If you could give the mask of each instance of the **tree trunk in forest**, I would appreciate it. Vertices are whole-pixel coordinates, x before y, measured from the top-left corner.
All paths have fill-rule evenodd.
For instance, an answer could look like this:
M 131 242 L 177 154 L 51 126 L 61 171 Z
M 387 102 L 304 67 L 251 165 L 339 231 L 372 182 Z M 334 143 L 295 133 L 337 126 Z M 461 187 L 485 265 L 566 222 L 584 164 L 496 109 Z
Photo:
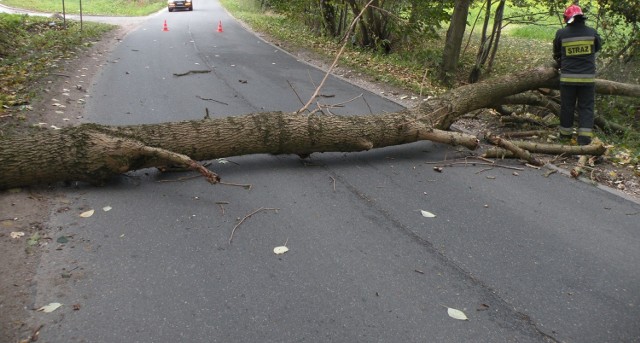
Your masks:
M 449 84 L 452 76 L 457 69 L 463 39 L 467 23 L 467 19 L 471 0 L 456 0 L 455 5 L 448 30 L 446 35 L 445 46 L 443 52 L 442 67 L 440 73 L 440 79 L 447 84 Z
M 500 34 L 502 29 L 501 25 L 503 18 L 506 0 L 500 0 L 496 10 L 495 16 L 493 20 L 493 26 L 490 34 L 487 38 L 487 30 L 491 17 L 492 0 L 487 0 L 486 5 L 486 13 L 481 38 L 480 46 L 476 58 L 476 62 L 470 73 L 469 80 L 470 83 L 474 83 L 481 79 L 480 78 L 484 67 L 490 54 L 497 52 Z M 490 72 L 490 67 L 486 69 Z
M 360 151 L 426 140 L 475 148 L 478 143 L 477 137 L 446 131 L 460 116 L 477 109 L 490 107 L 505 97 L 538 88 L 553 88 L 558 85 L 557 71 L 550 67 L 542 67 L 457 88 L 439 97 L 430 99 L 413 108 L 391 113 L 355 116 L 316 115 L 276 112 L 257 113 L 223 118 L 141 125 L 119 126 L 105 126 L 94 124 L 84 124 L 59 130 L 36 130 L 27 135 L 5 136 L 0 139 L 0 190 L 39 183 L 49 183 L 61 181 L 84 181 L 98 183 L 112 176 L 132 170 L 174 163 L 195 166 L 194 160 L 204 160 L 258 153 L 307 155 L 316 152 L 341 152 Z M 624 89 L 627 95 L 640 96 L 640 86 L 627 85 Z M 206 175 L 210 182 L 217 182 L 217 175 Z M 605 89 L 612 92 L 615 88 L 610 84 Z
M 331 1 L 327 0 L 320 0 L 320 7 L 323 21 L 325 30 L 327 35 L 331 37 L 337 37 L 338 33 L 337 28 L 337 24 L 336 9 Z

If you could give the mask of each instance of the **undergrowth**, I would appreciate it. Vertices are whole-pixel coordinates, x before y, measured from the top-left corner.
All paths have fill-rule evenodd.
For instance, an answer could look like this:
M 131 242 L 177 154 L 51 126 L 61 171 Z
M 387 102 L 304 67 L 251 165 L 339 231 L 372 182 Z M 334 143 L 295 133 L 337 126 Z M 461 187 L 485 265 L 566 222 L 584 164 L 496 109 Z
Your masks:
M 65 29 L 62 21 L 49 18 L 20 15 L 0 14 L 0 116 L 6 117 L 10 116 L 24 120 L 31 101 L 40 86 L 43 79 L 58 67 L 60 63 L 67 59 L 75 58 L 77 53 L 82 49 L 91 46 L 93 40 L 97 38 L 114 27 L 110 25 L 85 22 L 81 32 L 79 22 L 67 21 Z

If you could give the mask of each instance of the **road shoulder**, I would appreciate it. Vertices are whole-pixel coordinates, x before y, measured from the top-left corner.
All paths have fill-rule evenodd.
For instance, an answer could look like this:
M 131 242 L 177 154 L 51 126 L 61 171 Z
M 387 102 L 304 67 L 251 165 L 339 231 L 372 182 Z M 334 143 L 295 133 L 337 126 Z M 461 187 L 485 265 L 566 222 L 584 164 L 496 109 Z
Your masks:
M 0 291 L 0 311 L 3 315 L 0 324 L 0 342 L 30 342 L 37 335 L 38 323 L 30 323 L 31 314 L 36 308 L 47 304 L 36 304 L 36 282 L 35 276 L 43 251 L 56 243 L 54 235 L 55 228 L 47 227 L 48 219 L 52 211 L 63 211 L 65 206 L 60 207 L 59 195 L 54 187 L 36 186 L 0 191 L 0 262 Z M 81 124 L 84 113 L 84 107 L 93 81 L 105 64 L 114 62 L 108 60 L 110 53 L 124 37 L 129 32 L 134 29 L 136 25 L 123 25 L 106 34 L 89 48 L 78 53 L 75 59 L 65 61 L 57 70 L 53 71 L 41 82 L 42 86 L 37 97 L 32 103 L 33 119 L 27 124 L 39 124 L 44 129 Z

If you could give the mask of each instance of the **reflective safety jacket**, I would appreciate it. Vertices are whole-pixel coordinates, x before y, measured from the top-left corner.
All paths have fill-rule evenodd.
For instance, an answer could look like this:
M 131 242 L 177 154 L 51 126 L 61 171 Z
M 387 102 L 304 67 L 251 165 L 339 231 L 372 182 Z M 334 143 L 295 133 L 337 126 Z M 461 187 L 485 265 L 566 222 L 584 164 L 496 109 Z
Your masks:
M 596 30 L 586 25 L 583 20 L 579 20 L 557 31 L 553 43 L 553 56 L 560 67 L 560 83 L 577 85 L 594 82 L 596 69 L 595 59 L 595 55 L 601 48 L 601 40 Z

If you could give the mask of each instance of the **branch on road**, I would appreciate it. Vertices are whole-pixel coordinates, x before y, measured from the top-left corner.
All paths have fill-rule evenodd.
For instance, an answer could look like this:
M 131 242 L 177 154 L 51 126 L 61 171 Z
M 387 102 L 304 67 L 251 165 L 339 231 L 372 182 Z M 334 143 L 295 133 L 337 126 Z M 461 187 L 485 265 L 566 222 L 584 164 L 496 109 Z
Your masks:
M 230 245 L 232 242 L 233 237 L 236 230 L 244 221 L 252 216 L 257 213 L 263 211 L 276 211 L 276 214 L 279 209 L 280 208 L 265 208 L 263 207 L 258 209 L 247 215 L 238 222 L 233 228 L 228 241 Z
M 190 70 L 184 73 L 173 73 L 174 76 L 179 77 L 188 75 L 193 74 L 209 73 L 212 71 L 210 70 Z

